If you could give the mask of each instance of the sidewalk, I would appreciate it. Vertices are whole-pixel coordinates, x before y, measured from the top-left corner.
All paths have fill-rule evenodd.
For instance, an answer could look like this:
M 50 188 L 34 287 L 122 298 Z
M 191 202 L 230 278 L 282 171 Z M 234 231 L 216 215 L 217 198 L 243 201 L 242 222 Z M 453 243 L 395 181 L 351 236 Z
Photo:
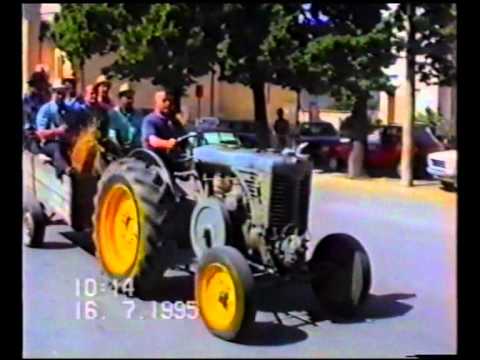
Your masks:
M 351 192 L 361 196 L 373 197 L 378 196 L 382 197 L 386 196 L 407 199 L 412 201 L 425 202 L 433 202 L 445 206 L 457 206 L 457 192 L 448 192 L 440 188 L 438 181 L 426 180 L 414 180 L 414 186 L 409 188 L 405 187 L 401 184 L 399 179 L 385 178 L 368 178 L 352 179 L 348 178 L 346 174 L 340 173 L 329 173 L 315 172 L 313 176 L 312 185 L 321 189 L 335 190 L 345 192 Z

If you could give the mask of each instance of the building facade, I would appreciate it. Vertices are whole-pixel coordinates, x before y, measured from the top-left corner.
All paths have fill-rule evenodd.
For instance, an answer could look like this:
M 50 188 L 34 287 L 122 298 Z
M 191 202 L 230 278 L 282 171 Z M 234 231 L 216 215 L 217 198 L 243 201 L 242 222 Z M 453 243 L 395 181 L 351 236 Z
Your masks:
M 456 86 L 452 87 L 433 85 L 427 85 L 417 80 L 415 86 L 415 92 L 416 96 L 415 100 L 416 114 L 420 113 L 424 113 L 427 107 L 443 116 L 445 120 L 440 126 L 438 130 L 440 134 L 455 136 L 456 132 Z M 398 58 L 397 62 L 386 71 L 391 76 L 396 89 L 395 93 L 392 97 L 383 92 L 380 95 L 380 104 L 378 117 L 385 123 L 390 124 L 401 124 L 408 120 L 409 114 L 409 94 L 406 80 L 407 66 L 406 58 L 402 56 Z

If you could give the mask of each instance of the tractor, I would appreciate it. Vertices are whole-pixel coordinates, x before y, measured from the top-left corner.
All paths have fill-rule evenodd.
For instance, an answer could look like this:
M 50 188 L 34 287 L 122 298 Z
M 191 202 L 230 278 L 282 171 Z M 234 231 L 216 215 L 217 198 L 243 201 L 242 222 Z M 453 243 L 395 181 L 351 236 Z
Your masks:
M 133 281 L 136 296 L 144 297 L 161 287 L 166 269 L 178 266 L 187 250 L 194 254 L 195 274 L 195 295 L 201 319 L 212 334 L 229 341 L 236 341 L 243 338 L 254 323 L 256 294 L 254 276 L 267 274 L 308 280 L 318 300 L 328 311 L 341 316 L 352 316 L 367 297 L 371 284 L 370 260 L 364 247 L 352 236 L 340 233 L 330 234 L 318 242 L 311 257 L 307 260 L 307 243 L 313 240 L 309 235 L 308 226 L 312 171 L 311 161 L 302 152 L 306 144 L 280 152 L 272 150 L 247 149 L 235 142 L 211 144 L 203 142 L 201 134 L 192 132 L 178 139 L 177 157 L 167 157 L 146 149 L 138 149 L 111 163 L 101 175 L 93 201 L 92 234 L 98 260 L 105 275 L 119 282 Z

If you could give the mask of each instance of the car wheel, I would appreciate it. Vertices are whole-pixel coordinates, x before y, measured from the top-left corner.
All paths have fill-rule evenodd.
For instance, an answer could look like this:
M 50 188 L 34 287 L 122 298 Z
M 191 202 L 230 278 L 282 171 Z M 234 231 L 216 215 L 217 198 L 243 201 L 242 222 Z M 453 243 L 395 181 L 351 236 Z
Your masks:
M 332 157 L 328 160 L 328 167 L 329 171 L 338 171 L 340 170 L 340 166 L 338 158 Z
M 451 192 L 455 191 L 456 187 L 456 184 L 446 181 L 441 181 L 441 187 L 446 191 Z

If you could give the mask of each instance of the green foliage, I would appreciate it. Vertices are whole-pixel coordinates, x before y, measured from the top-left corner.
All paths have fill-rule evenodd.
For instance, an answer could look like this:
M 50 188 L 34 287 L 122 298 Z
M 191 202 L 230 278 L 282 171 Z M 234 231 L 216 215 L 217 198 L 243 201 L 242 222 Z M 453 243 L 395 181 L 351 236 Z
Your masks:
M 436 128 L 440 125 L 445 121 L 444 117 L 439 113 L 432 111 L 426 111 L 422 113 L 417 113 L 415 119 L 415 125 L 418 126 L 422 126 L 427 127 Z
M 64 51 L 75 66 L 82 66 L 86 60 L 95 54 L 105 54 L 116 50 L 117 47 L 115 41 L 127 17 L 127 15 L 120 5 L 98 4 L 62 4 L 62 8 L 60 13 L 55 15 L 54 21 L 48 35 L 55 43 L 58 48 Z
M 427 84 L 451 85 L 456 82 L 456 5 L 453 3 L 425 3 L 413 6 L 413 15 L 411 18 L 413 26 L 412 30 L 415 32 L 414 41 L 408 44 L 406 39 L 400 38 L 398 50 L 405 50 L 408 46 L 416 57 L 415 72 L 418 76 L 419 80 Z M 406 29 L 405 25 L 408 19 L 408 9 L 406 3 L 402 3 L 395 11 L 396 26 L 399 32 Z
M 347 93 L 354 96 L 374 91 L 393 91 L 389 77 L 384 73 L 384 69 L 393 64 L 396 58 L 392 50 L 395 39 L 392 24 L 382 19 L 382 13 L 386 8 L 386 4 L 338 4 L 334 5 L 314 2 L 312 11 L 314 16 L 318 17 L 322 14 L 330 19 L 330 24 L 320 31 L 316 28 L 306 30 L 311 38 L 306 47 L 304 55 L 310 69 L 326 82 L 329 94 L 339 100 Z

